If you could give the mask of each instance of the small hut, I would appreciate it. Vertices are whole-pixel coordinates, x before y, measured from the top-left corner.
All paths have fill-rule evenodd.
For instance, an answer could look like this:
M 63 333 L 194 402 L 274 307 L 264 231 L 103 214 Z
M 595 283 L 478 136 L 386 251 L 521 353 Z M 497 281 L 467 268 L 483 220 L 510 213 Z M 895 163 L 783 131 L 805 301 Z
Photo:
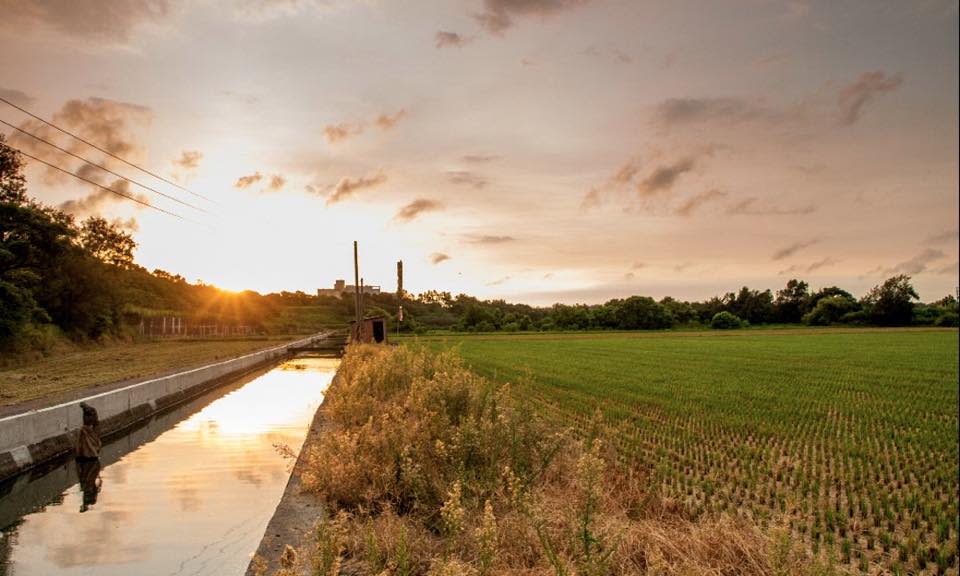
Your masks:
M 357 321 L 351 321 L 350 340 L 351 343 L 371 343 L 386 344 L 388 332 L 387 327 L 387 319 L 383 316 L 377 316 L 364 319 L 358 332 Z

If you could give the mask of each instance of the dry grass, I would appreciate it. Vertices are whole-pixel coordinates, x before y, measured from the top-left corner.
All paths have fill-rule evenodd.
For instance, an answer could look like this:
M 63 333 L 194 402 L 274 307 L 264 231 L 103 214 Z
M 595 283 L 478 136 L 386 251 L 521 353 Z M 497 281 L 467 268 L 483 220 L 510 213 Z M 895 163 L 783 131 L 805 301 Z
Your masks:
M 456 355 L 415 349 L 366 346 L 349 349 L 323 407 L 327 429 L 308 451 L 304 484 L 326 501 L 328 514 L 318 527 L 315 548 L 295 555 L 297 565 L 320 575 L 538 575 L 575 576 L 638 575 L 747 575 L 830 574 L 836 571 L 812 560 L 785 537 L 768 536 L 746 521 L 725 516 L 687 517 L 682 509 L 648 490 L 644 470 L 622 467 L 599 424 L 585 443 L 548 426 L 504 388 L 497 389 L 464 367 Z M 297 573 L 291 562 L 288 573 Z
M 232 339 L 219 341 L 201 340 L 163 340 L 93 346 L 45 358 L 12 368 L 0 370 L 0 405 L 10 405 L 70 390 L 105 384 L 198 366 L 277 345 L 289 339 Z

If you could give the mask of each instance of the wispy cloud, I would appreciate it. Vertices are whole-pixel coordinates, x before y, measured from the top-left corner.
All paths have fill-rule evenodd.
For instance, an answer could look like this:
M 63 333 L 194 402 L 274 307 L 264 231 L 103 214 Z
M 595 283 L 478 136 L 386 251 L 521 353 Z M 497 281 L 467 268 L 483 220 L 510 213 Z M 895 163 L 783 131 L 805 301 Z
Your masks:
M 761 205 L 756 197 L 747 197 L 732 204 L 727 207 L 726 213 L 730 215 L 776 216 L 799 215 L 811 214 L 817 210 L 816 206 L 812 205 L 808 205 L 796 207 L 784 207 L 769 203 Z
M 447 254 L 439 252 L 434 252 L 429 257 L 430 261 L 433 265 L 437 265 L 443 262 L 451 259 L 451 257 Z
M 59 206 L 60 210 L 79 216 L 99 214 L 103 207 L 115 202 L 126 201 L 120 196 L 105 189 L 98 188 L 81 199 L 64 201 Z M 132 191 L 128 181 L 118 179 L 108 183 L 101 182 L 102 185 L 122 194 L 146 202 L 150 200 L 144 195 Z M 95 176 L 91 180 L 100 182 L 100 178 Z M 81 171 L 81 175 L 87 176 Z
M 259 182 L 263 179 L 263 175 L 259 171 L 255 172 L 255 173 L 241 177 L 235 182 L 234 187 L 240 189 L 246 189 Z
M 450 31 L 437 31 L 435 35 L 435 47 L 439 49 L 451 47 L 460 48 L 472 41 L 473 37 L 465 37 L 458 33 Z
M 884 270 L 884 274 L 919 274 L 928 270 L 931 264 L 947 256 L 942 250 L 930 248 L 925 250 L 909 259 L 901 262 Z
M 443 204 L 435 200 L 424 198 L 418 198 L 400 208 L 394 217 L 395 220 L 402 222 L 408 222 L 413 220 L 422 214 L 443 209 Z
M 771 258 L 775 261 L 781 260 L 791 256 L 803 249 L 812 246 L 820 240 L 814 239 L 796 242 L 776 251 Z
M 691 157 L 685 157 L 671 164 L 659 166 L 642 181 L 638 185 L 637 189 L 641 197 L 646 197 L 651 196 L 659 192 L 670 190 L 681 176 L 694 168 L 694 159 Z
M 476 164 L 493 162 L 502 158 L 498 155 L 473 154 L 460 156 L 463 162 Z
M 359 135 L 363 132 L 363 124 L 345 123 L 326 125 L 323 132 L 325 138 L 329 143 L 333 144 L 342 142 Z
M 494 280 L 485 284 L 488 286 L 496 286 L 501 285 L 505 283 L 511 279 L 511 276 L 507 275 Z
M 282 175 L 273 175 L 270 179 L 267 190 L 271 192 L 276 192 L 282 189 L 285 185 L 287 181 Z
M 0 96 L 22 107 L 31 107 L 36 99 L 33 97 L 20 90 L 0 87 Z
M 186 150 L 181 153 L 181 156 L 173 161 L 174 165 L 185 170 L 195 170 L 198 166 L 204 155 L 199 151 L 193 150 Z
M 489 182 L 485 177 L 470 171 L 448 171 L 446 174 L 448 181 L 454 184 L 467 186 L 479 189 L 486 187 Z
M 711 189 L 697 194 L 689 198 L 676 208 L 675 213 L 680 216 L 688 217 L 702 206 L 715 200 L 721 199 L 727 196 L 727 193 L 716 189 Z
M 862 74 L 857 80 L 843 88 L 839 93 L 837 100 L 839 111 L 839 120 L 841 125 L 851 125 L 857 122 L 861 115 L 865 106 L 882 94 L 893 91 L 901 85 L 903 80 L 901 74 L 888 75 L 884 72 L 879 70 Z
M 811 273 L 816 272 L 817 270 L 837 264 L 839 261 L 831 257 L 827 257 L 812 263 L 806 268 L 806 272 Z
M 654 115 L 655 121 L 663 125 L 677 125 L 698 123 L 710 121 L 735 122 L 741 122 L 759 119 L 767 119 L 772 117 L 772 112 L 758 103 L 741 98 L 727 97 L 719 98 L 670 98 L 660 103 L 655 110 Z
M 391 114 L 385 113 L 378 115 L 374 122 L 377 127 L 384 131 L 394 129 L 400 121 L 407 116 L 407 112 L 405 109 L 401 109 Z
M 387 181 L 387 176 L 381 171 L 371 176 L 364 176 L 353 179 L 349 178 L 342 178 L 336 186 L 333 192 L 326 200 L 326 205 L 331 205 L 345 200 L 352 196 L 358 191 L 375 187 L 380 185 Z
M 516 18 L 531 17 L 546 17 L 585 3 L 589 0 L 484 0 L 483 11 L 474 16 L 481 26 L 492 34 L 501 35 L 508 29 L 514 25 Z
M 466 234 L 462 237 L 464 242 L 468 244 L 481 245 L 493 245 L 504 244 L 516 241 L 515 237 L 507 235 Z
M 45 30 L 64 36 L 99 44 L 122 44 L 127 42 L 137 28 L 145 24 L 158 23 L 170 15 L 172 2 L 165 0 L 99 0 L 92 2 L 78 2 L 74 0 L 46 0 L 33 2 L 3 1 L 0 7 L 3 17 L 0 21 L 0 28 L 15 34 L 30 34 Z
M 949 243 L 956 244 L 960 231 L 957 227 L 951 229 L 945 230 L 939 233 L 928 236 L 924 241 L 925 244 L 932 245 L 937 245 Z

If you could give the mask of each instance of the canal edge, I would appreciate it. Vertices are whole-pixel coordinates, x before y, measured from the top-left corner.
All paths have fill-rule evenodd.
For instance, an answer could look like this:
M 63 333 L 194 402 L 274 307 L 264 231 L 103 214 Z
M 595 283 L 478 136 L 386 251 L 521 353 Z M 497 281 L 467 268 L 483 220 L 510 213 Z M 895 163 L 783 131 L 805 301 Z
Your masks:
M 294 350 L 312 345 L 331 335 L 325 331 L 303 339 L 199 367 L 142 381 L 119 388 L 0 418 L 0 482 L 74 450 L 75 437 L 81 424 L 79 404 L 84 401 L 97 409 L 101 417 L 101 429 L 104 436 L 113 435 L 155 414 L 182 403 L 231 379 L 287 356 Z

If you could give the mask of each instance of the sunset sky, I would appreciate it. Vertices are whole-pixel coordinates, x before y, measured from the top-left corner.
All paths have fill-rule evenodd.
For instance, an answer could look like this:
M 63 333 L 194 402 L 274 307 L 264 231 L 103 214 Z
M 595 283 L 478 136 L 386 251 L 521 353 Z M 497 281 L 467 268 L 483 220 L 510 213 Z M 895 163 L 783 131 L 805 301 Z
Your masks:
M 156 0 L 0 1 L 0 96 L 214 201 L 198 198 L 109 159 L 109 168 L 207 211 L 203 212 L 130 185 L 128 192 L 191 220 L 187 222 L 142 207 L 35 164 L 28 169 L 30 194 L 82 217 L 95 214 L 118 220 L 135 234 L 138 263 L 230 289 L 311 291 L 352 275 L 352 240 L 359 240 L 365 281 L 395 289 L 395 260 L 404 259 L 408 291 L 437 289 L 539 304 L 601 301 L 633 294 L 701 299 L 741 287 L 778 289 L 795 276 L 815 287 L 837 284 L 859 294 L 895 273 L 911 274 L 923 300 L 951 294 L 958 283 L 958 2 L 952 1 L 887 2 L 559 0 L 250 0 L 237 2 Z M 0 124 L 11 145 L 118 189 L 125 185 Z M 101 163 L 105 158 L 0 102 L 0 118 Z

